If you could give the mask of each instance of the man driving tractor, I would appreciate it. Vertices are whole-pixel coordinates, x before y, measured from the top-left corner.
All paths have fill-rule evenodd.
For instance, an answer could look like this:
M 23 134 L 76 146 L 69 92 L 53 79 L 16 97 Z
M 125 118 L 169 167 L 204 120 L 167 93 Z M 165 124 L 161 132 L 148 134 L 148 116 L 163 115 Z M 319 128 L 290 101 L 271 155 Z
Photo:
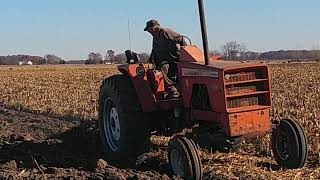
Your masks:
M 174 98 L 178 98 L 180 95 L 175 85 L 175 79 L 177 71 L 177 64 L 180 54 L 180 47 L 186 45 L 183 36 L 179 34 L 168 28 L 164 28 L 160 26 L 159 22 L 155 20 L 148 21 L 144 30 L 148 32 L 153 36 L 153 40 L 152 51 L 149 60 L 150 63 L 155 63 L 156 69 L 161 71 L 163 75 L 165 84 L 166 91 L 168 95 L 165 97 L 168 99 Z

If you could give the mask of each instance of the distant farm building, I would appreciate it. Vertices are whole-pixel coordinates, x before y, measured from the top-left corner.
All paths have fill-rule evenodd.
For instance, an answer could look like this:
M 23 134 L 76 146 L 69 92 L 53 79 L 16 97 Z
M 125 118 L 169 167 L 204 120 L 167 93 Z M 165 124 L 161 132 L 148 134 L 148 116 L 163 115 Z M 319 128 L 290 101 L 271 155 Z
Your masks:
M 19 60 L 18 65 L 22 66 L 20 65 L 33 65 L 33 62 L 29 60 L 30 61 L 20 61 Z

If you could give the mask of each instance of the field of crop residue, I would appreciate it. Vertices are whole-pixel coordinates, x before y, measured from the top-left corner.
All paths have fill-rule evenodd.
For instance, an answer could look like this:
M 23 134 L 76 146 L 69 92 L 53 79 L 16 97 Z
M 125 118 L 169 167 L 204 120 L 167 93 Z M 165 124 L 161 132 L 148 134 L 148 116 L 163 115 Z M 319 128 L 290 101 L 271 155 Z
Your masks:
M 69 66 L 58 66 L 0 67 L 0 178 L 31 179 L 47 178 L 66 179 L 177 179 L 170 170 L 166 154 L 166 146 L 169 139 L 165 137 L 152 136 L 153 145 L 146 162 L 136 167 L 124 168 L 117 167 L 103 160 L 103 155 L 98 136 L 99 132 L 96 127 L 97 111 L 97 100 L 100 83 L 105 78 L 118 72 L 115 66 L 108 65 L 86 66 Z M 309 63 L 307 64 L 276 64 L 270 65 L 272 84 L 272 91 L 273 107 L 271 112 L 272 118 L 292 117 L 298 120 L 305 129 L 308 137 L 308 145 L 309 151 L 308 162 L 304 168 L 295 170 L 289 170 L 279 167 L 274 160 L 271 151 L 268 135 L 247 140 L 241 147 L 241 151 L 234 153 L 219 153 L 200 151 L 204 174 L 204 179 L 320 179 L 320 166 L 319 162 L 320 152 L 320 63 Z

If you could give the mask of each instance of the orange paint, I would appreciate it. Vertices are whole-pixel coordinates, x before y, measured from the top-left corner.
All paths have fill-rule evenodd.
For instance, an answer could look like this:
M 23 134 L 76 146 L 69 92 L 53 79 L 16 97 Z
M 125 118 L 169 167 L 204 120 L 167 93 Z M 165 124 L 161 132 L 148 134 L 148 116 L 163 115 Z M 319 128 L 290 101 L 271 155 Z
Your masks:
M 217 60 L 221 60 L 222 57 L 217 55 L 214 55 L 210 57 L 212 59 L 210 60 L 216 61 Z
M 233 113 L 228 115 L 229 121 L 228 126 L 229 124 L 229 133 L 227 133 L 231 136 L 238 136 L 250 134 L 261 134 L 272 131 L 271 130 L 271 123 L 269 115 L 269 109 L 264 109 L 260 110 L 250 111 L 238 113 Z

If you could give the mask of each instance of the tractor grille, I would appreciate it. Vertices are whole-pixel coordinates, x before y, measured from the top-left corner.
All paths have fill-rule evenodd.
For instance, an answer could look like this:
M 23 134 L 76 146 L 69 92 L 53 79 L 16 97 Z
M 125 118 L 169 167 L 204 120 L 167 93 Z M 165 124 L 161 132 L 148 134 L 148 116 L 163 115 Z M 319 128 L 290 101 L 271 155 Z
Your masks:
M 238 73 L 234 73 L 225 75 L 227 76 L 226 79 L 227 77 L 226 81 L 227 83 L 232 82 L 243 81 L 252 80 L 256 79 L 256 73 L 254 72 L 242 72 Z
M 228 102 L 227 107 L 230 108 L 235 108 L 239 107 L 252 106 L 258 105 L 259 102 L 258 97 L 248 97 L 246 98 L 239 98 L 231 100 L 228 100 Z
M 226 98 L 227 102 L 226 101 L 227 108 L 235 108 L 251 106 L 260 106 L 258 105 L 266 106 L 270 104 L 269 96 L 270 96 L 269 90 L 269 86 L 268 75 L 267 67 L 252 68 L 245 71 L 240 71 L 233 70 L 230 72 L 225 72 L 224 78 Z
M 241 93 L 253 92 L 257 90 L 257 87 L 255 86 L 249 86 L 251 85 L 247 86 L 233 87 L 231 87 L 227 88 L 227 95 L 229 95 Z

